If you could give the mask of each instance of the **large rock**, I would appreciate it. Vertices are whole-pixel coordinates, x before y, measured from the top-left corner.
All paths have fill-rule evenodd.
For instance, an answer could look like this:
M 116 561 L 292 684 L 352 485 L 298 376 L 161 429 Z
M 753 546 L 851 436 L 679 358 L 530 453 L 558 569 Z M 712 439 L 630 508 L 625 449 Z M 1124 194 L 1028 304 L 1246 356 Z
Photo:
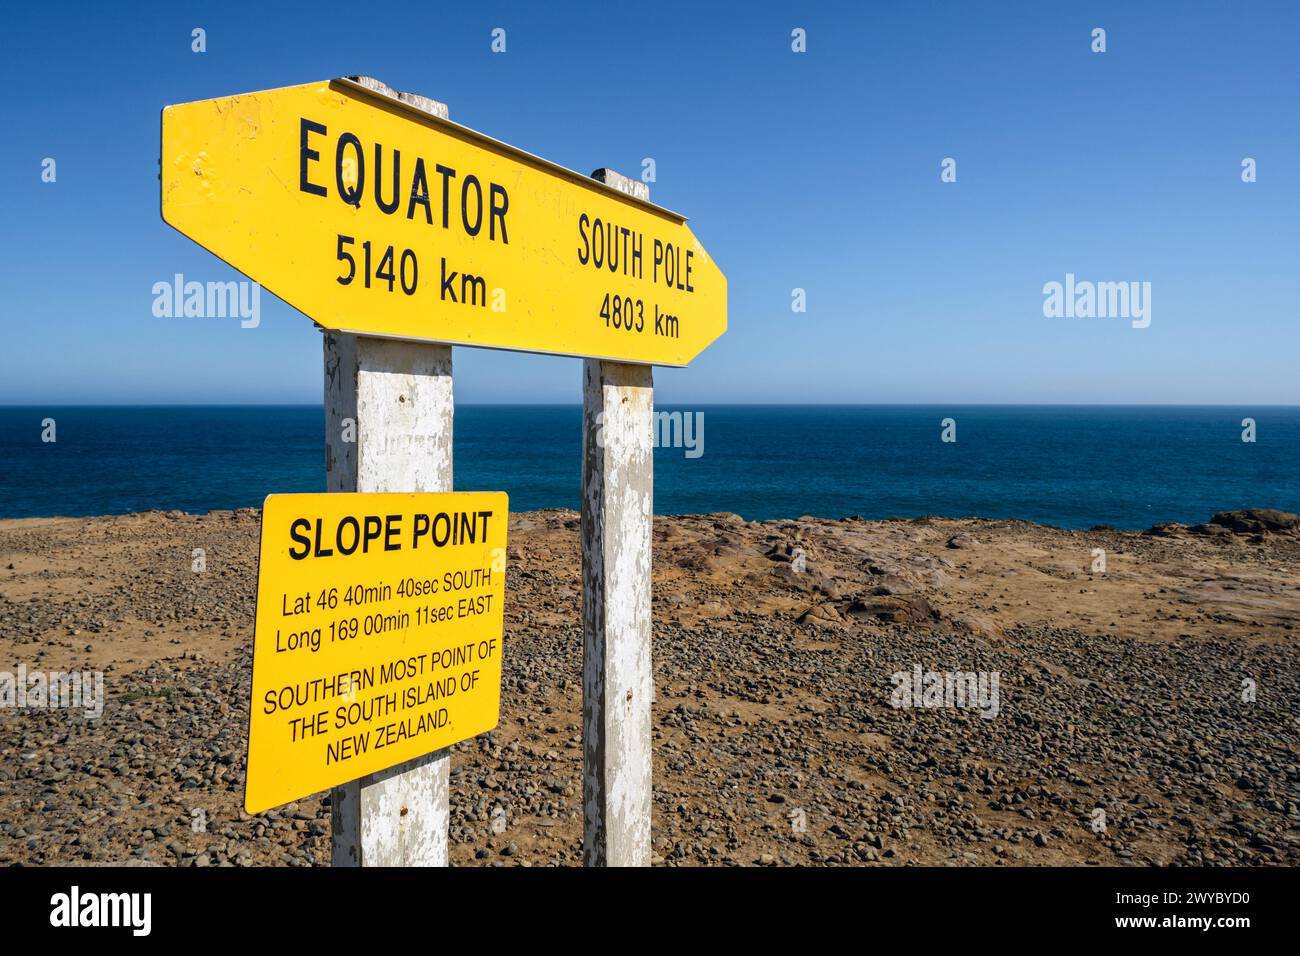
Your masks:
M 858 596 L 840 608 L 842 615 L 861 620 L 872 619 L 895 624 L 919 624 L 939 619 L 939 614 L 921 595 L 890 595 L 871 594 Z
M 839 612 L 832 604 L 827 603 L 808 608 L 798 618 L 799 623 L 826 624 L 835 624 L 842 623 L 843 619 Z
M 1218 513 L 1213 516 L 1211 523 L 1226 527 L 1237 533 L 1281 532 L 1300 532 L 1300 515 L 1273 509 L 1262 509 L 1252 508 Z
M 1142 533 L 1147 536 L 1164 537 L 1175 537 L 1187 533 L 1188 529 L 1187 525 L 1176 522 L 1163 522 L 1153 526 Z
M 952 619 L 951 623 L 955 631 L 963 634 L 988 640 L 1003 640 L 1007 637 L 1001 626 L 991 619 L 974 615 L 963 615 Z

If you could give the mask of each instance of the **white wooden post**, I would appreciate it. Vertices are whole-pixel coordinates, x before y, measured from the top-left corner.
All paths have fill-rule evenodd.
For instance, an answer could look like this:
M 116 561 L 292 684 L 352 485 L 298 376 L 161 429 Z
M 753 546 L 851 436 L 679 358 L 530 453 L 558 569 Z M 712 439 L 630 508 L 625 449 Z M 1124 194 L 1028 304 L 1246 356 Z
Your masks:
M 450 346 L 387 340 L 328 332 L 324 333 L 324 370 L 327 490 L 331 492 L 440 492 L 453 490 L 453 403 L 452 350 Z M 336 866 L 445 866 L 448 862 L 450 750 L 444 749 L 332 789 L 332 864 Z M 447 106 L 414 94 L 400 93 L 369 77 L 355 77 L 360 84 L 447 119 Z
M 334 492 L 377 492 L 452 491 L 453 475 L 452 442 L 453 420 L 452 354 L 450 346 L 393 341 L 326 332 L 324 338 L 327 491 Z M 450 750 L 445 749 L 332 789 L 333 866 L 445 866 L 448 860 Z
M 653 503 L 653 372 L 652 367 L 589 359 L 584 361 L 582 513 L 583 612 L 584 864 L 588 866 L 649 866 L 651 858 L 651 713 L 652 691 L 651 644 L 651 550 Z M 598 170 L 593 176 L 618 189 L 648 200 L 648 186 L 608 170 Z

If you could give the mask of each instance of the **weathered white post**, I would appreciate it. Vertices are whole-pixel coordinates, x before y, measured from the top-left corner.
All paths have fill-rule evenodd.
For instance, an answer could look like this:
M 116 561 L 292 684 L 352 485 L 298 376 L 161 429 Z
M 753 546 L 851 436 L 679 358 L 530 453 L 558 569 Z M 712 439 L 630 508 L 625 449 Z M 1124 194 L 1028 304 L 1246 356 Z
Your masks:
M 653 506 L 653 369 L 649 366 L 588 359 L 584 361 L 582 506 L 581 515 L 583 590 L 584 863 L 588 866 L 648 866 L 651 858 L 651 710 L 652 688 L 651 645 L 651 549 Z M 648 185 L 603 169 L 592 174 L 607 185 L 648 202 Z
M 453 490 L 453 406 L 452 351 L 450 346 L 370 338 L 328 331 L 324 333 L 324 367 L 327 492 L 448 492 Z M 333 866 L 446 866 L 448 861 L 450 751 L 446 749 L 332 789 Z M 399 93 L 374 80 L 358 76 L 357 82 L 446 119 L 447 106 L 412 94 Z

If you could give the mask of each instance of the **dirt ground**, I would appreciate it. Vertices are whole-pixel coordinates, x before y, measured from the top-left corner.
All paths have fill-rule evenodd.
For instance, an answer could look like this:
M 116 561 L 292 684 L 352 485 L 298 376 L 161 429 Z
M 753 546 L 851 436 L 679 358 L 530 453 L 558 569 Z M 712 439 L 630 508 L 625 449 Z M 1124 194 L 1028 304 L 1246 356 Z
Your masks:
M 656 863 L 764 865 L 1300 864 L 1300 651 L 1300 534 L 1219 526 L 1069 532 L 1021 522 L 940 519 L 747 521 L 722 514 L 655 519 L 654 859 Z M 167 865 L 323 864 L 329 857 L 329 795 L 318 795 L 253 818 L 241 811 L 259 513 L 246 511 L 0 521 L 0 670 L 103 670 L 108 702 L 99 720 L 62 710 L 0 708 L 0 862 L 34 864 L 137 860 Z M 578 518 L 572 511 L 543 511 L 512 516 L 507 577 L 502 718 L 499 730 L 454 748 L 452 778 L 452 862 L 457 865 L 573 865 L 581 862 L 581 646 Z M 918 669 L 998 675 L 996 708 L 895 706 L 898 676 Z M 205 549 L 206 571 L 191 570 L 195 548 Z

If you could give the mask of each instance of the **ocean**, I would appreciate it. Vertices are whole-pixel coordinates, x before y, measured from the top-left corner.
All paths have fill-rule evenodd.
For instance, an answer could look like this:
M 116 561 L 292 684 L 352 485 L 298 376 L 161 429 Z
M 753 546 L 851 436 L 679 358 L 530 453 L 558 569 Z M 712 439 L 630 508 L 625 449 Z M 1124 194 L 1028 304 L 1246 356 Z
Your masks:
M 1300 407 L 1113 406 L 745 406 L 658 408 L 683 415 L 660 423 L 691 447 L 658 447 L 655 462 L 655 511 L 662 514 L 732 511 L 750 519 L 859 515 L 870 518 L 929 515 L 1019 518 L 1071 529 L 1103 524 L 1141 530 L 1161 521 L 1202 522 L 1218 511 L 1259 506 L 1300 512 Z M 182 406 L 80 407 L 0 407 L 0 517 L 97 515 L 156 509 L 195 512 L 257 506 L 268 493 L 324 491 L 323 412 L 319 406 Z M 463 490 L 505 490 L 515 511 L 579 505 L 580 408 L 576 406 L 463 406 L 457 407 L 455 426 L 455 488 Z M 942 441 L 943 419 L 955 419 L 955 442 Z M 1242 441 L 1244 418 L 1255 420 L 1255 442 Z M 54 442 L 43 441 L 44 419 L 54 419 Z

